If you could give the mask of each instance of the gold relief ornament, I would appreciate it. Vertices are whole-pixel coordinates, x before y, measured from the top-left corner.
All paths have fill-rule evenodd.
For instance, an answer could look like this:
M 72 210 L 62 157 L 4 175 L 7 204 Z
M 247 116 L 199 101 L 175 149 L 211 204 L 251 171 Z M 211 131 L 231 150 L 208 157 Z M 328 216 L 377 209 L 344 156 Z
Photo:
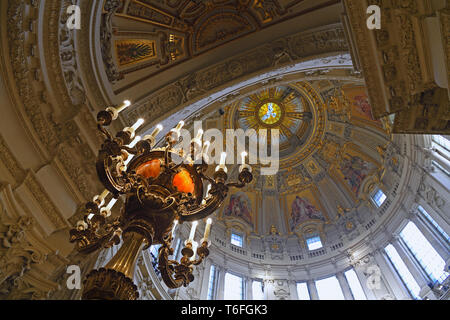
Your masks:
M 351 221 L 347 221 L 346 225 L 346 229 L 349 231 L 353 229 L 354 225 Z
M 337 221 L 340 217 L 344 217 L 346 215 L 344 214 L 351 211 L 351 210 L 347 208 L 344 209 L 341 205 L 338 204 L 337 207 L 337 212 L 336 219 Z
M 276 227 L 274 226 L 276 225 L 271 225 L 270 234 L 271 235 L 279 235 L 279 232 L 278 232 Z
M 229 183 L 225 164 L 221 162 L 211 177 L 206 174 L 208 167 L 203 149 L 194 147 L 199 142 L 198 136 L 191 141 L 191 154 L 182 154 L 174 147 L 180 139 L 180 131 L 184 124 L 183 120 L 166 135 L 164 147 L 155 148 L 156 137 L 163 127 L 158 125 L 151 134 L 143 137 L 135 137 L 135 132 L 143 122 L 141 118 L 132 126 L 120 131 L 114 136 L 106 129 L 130 103 L 126 102 L 120 107 L 110 107 L 97 114 L 98 128 L 105 138 L 98 155 L 96 165 L 98 177 L 106 189 L 103 193 L 86 204 L 86 211 L 83 219 L 77 222 L 76 227 L 70 231 L 70 242 L 75 242 L 77 251 L 88 254 L 103 247 L 110 247 L 119 243 L 122 236 L 123 244 L 104 268 L 94 270 L 87 275 L 82 295 L 83 299 L 137 299 L 138 293 L 133 277 L 137 259 L 141 251 L 155 244 L 163 244 L 159 250 L 158 265 L 163 280 L 169 288 L 176 288 L 187 285 L 194 280 L 193 266 L 200 264 L 209 254 L 209 237 L 212 220 L 207 219 L 203 238 L 198 243 L 194 241 L 195 229 L 200 219 L 206 218 L 212 214 L 221 206 L 231 187 L 242 188 L 252 181 L 251 167 L 245 164 L 241 166 L 237 182 Z M 180 261 L 169 260 L 169 256 L 173 253 L 172 243 L 174 231 L 177 225 L 186 222 L 192 222 L 191 234 L 185 243 Z M 126 198 L 119 217 L 113 218 L 110 210 L 122 194 Z M 105 199 L 110 194 L 114 197 L 107 206 L 103 206 Z M 203 188 L 204 181 L 212 186 L 204 195 Z M 195 162 L 191 159 L 201 160 Z

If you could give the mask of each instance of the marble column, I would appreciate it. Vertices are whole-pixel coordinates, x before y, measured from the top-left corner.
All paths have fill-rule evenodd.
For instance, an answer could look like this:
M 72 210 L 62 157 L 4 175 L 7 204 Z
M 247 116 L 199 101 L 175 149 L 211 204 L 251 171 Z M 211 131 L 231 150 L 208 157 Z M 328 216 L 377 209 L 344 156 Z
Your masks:
M 354 300 L 353 293 L 352 295 L 351 289 L 345 276 L 343 272 L 339 272 L 335 274 L 338 280 L 344 296 L 345 300 Z
M 218 270 L 218 274 L 217 289 L 216 296 L 217 300 L 224 300 L 225 279 L 225 275 L 227 271 L 227 269 L 220 267 Z
M 368 300 L 376 300 L 376 297 L 373 291 L 369 288 L 367 282 L 368 284 L 367 278 L 364 274 L 364 271 L 361 269 L 364 267 L 358 266 L 354 266 L 354 270 L 360 283 L 365 294 Z
M 430 281 L 427 275 L 423 272 L 415 259 L 411 254 L 403 242 L 399 237 L 394 237 L 391 241 L 391 243 L 397 251 L 400 257 L 405 264 L 412 275 L 416 281 L 420 288 L 427 286 Z
M 443 243 L 442 239 L 433 232 L 430 230 L 430 226 L 423 221 L 416 215 L 412 217 L 411 216 L 411 221 L 414 223 L 424 236 L 430 243 L 436 251 L 442 258 L 445 262 L 449 257 L 450 259 L 449 249 L 450 249 L 448 245 Z
M 385 285 L 389 287 L 390 291 L 389 293 L 395 296 L 399 300 L 411 299 L 410 293 L 407 289 L 403 284 L 401 279 L 396 272 L 393 267 L 387 259 L 387 257 L 382 253 L 381 249 L 373 251 L 375 261 L 376 261 L 380 269 L 382 275 L 386 280 Z
M 296 284 L 296 281 L 292 280 L 288 280 L 288 284 L 290 293 L 290 299 L 293 300 L 299 300 Z
M 319 300 L 319 298 L 316 286 L 314 280 L 308 280 L 307 283 L 307 285 L 311 300 Z
M 206 259 L 206 261 L 204 263 L 204 270 L 201 281 L 200 294 L 200 299 L 202 300 L 206 300 L 207 298 L 209 287 L 209 280 L 211 271 L 211 267 L 212 263 L 211 259 Z
M 253 296 L 252 285 L 253 280 L 249 277 L 245 277 L 245 300 L 253 300 Z

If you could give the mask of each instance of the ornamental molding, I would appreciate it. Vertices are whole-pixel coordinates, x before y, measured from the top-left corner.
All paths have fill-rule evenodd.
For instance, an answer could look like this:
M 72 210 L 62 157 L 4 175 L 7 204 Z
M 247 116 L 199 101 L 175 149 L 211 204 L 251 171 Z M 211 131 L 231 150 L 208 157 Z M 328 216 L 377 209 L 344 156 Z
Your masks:
M 42 211 L 48 218 L 54 226 L 56 230 L 60 230 L 65 228 L 69 226 L 67 222 L 64 217 L 60 211 L 55 205 L 50 198 L 48 194 L 37 179 L 34 173 L 29 170 L 24 180 L 24 184 L 28 189 L 31 193 L 38 204 Z
M 24 179 L 26 175 L 26 172 L 20 164 L 17 159 L 11 151 L 8 146 L 2 135 L 0 133 L 0 159 L 1 163 L 5 166 L 15 180 L 16 183 L 21 183 Z
M 24 1 L 12 0 L 7 3 L 8 22 L 4 24 L 8 31 L 9 53 L 3 59 L 5 79 L 15 79 L 8 83 L 14 102 L 17 106 L 21 119 L 28 130 L 43 159 L 49 161 L 56 158 L 62 166 L 62 176 L 69 180 L 69 185 L 81 186 L 79 198 L 81 202 L 93 195 L 97 186 L 90 181 L 97 181 L 88 177 L 96 172 L 90 172 L 82 166 L 83 162 L 92 160 L 95 156 L 90 145 L 86 142 L 84 134 L 94 132 L 96 127 L 95 120 L 86 106 L 86 96 L 80 73 L 75 51 L 75 34 L 67 30 L 65 25 L 67 5 L 76 2 L 72 0 L 58 1 L 54 0 L 42 1 Z M 43 24 L 44 41 L 42 53 L 37 45 L 39 24 Z M 22 177 L 24 175 L 10 166 L 15 163 L 3 156 L 11 168 L 15 177 Z M 39 21 L 39 6 L 45 6 L 44 22 Z M 92 147 L 99 143 L 98 136 L 94 134 L 90 137 Z M 42 63 L 45 56 L 46 66 L 53 66 L 43 69 Z M 7 75 L 9 64 L 12 75 Z M 6 46 L 2 50 L 8 50 Z
M 52 255 L 52 251 L 36 233 L 34 229 L 38 227 L 36 221 L 31 216 L 24 216 L 16 212 L 17 208 L 12 205 L 14 197 L 10 188 L 0 190 L 0 297 L 3 299 L 45 299 L 58 287 L 57 283 L 46 279 L 47 275 L 42 270 L 44 264 L 48 264 L 55 265 L 55 259 L 48 259 Z M 61 259 L 57 263 L 65 263 Z
M 119 72 L 113 58 L 112 38 L 113 30 L 112 20 L 114 15 L 123 3 L 119 0 L 106 0 L 103 7 L 102 21 L 101 22 L 100 33 L 101 49 L 102 57 L 106 73 L 109 81 L 113 84 L 124 78 L 123 74 Z
M 340 23 L 313 30 L 299 33 L 253 49 L 242 54 L 184 76 L 152 93 L 140 101 L 136 102 L 133 108 L 124 111 L 121 115 L 127 125 L 131 125 L 139 118 L 156 119 L 192 104 L 222 87 L 241 81 L 246 77 L 269 70 L 281 68 L 277 57 L 277 53 L 281 47 L 292 57 L 292 61 L 283 62 L 284 67 L 289 65 L 307 60 L 312 57 L 322 57 L 322 62 L 326 64 L 332 61 L 324 55 L 331 54 L 347 53 L 348 47 L 343 28 Z
M 366 25 L 367 19 L 366 10 L 370 1 L 354 0 L 345 0 L 344 3 L 350 27 L 349 31 L 350 43 L 355 45 L 353 52 L 357 52 L 356 60 L 360 62 L 367 84 L 367 88 L 373 109 L 374 117 L 378 119 L 396 113 L 394 129 L 394 133 L 441 133 L 448 132 L 449 112 L 448 88 L 440 88 L 436 82 L 433 66 L 431 48 L 427 34 L 428 25 L 426 19 L 436 14 L 441 18 L 441 30 L 443 38 L 444 52 L 448 45 L 449 32 L 448 23 L 448 8 L 433 13 L 431 1 L 427 0 L 418 1 L 414 0 L 400 1 L 379 1 L 383 20 L 381 30 L 369 30 Z M 447 71 L 448 69 L 448 53 L 447 55 Z

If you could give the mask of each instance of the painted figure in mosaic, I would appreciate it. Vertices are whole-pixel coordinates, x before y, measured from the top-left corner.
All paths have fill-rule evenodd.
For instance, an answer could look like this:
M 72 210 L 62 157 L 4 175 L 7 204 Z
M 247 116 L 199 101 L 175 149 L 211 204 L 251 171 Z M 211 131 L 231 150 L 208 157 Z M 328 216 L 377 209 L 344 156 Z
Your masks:
M 307 199 L 304 199 L 297 195 L 292 204 L 291 218 L 290 221 L 291 231 L 298 225 L 310 219 L 324 220 L 324 218 L 319 210 L 314 207 Z
M 361 185 L 364 180 L 369 172 L 369 168 L 368 163 L 364 161 L 364 160 L 357 156 L 351 156 L 343 159 L 343 163 L 341 166 L 341 171 L 344 176 L 344 179 L 348 182 L 350 186 L 352 191 L 356 194 L 358 193 Z
M 247 195 L 243 192 L 239 192 L 234 194 L 230 197 L 230 203 L 225 207 L 224 214 L 226 216 L 232 216 L 239 217 L 243 219 L 250 224 L 252 224 L 251 213 L 251 206 L 250 201 Z

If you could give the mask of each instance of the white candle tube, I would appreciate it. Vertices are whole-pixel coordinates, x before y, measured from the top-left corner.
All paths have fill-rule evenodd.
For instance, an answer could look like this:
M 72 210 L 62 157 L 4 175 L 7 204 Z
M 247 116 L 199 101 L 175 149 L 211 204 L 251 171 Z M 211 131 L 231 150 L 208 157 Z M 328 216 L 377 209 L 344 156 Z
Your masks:
M 125 109 L 131 105 L 131 102 L 129 100 L 125 100 L 121 106 L 116 109 L 117 112 L 119 113 L 123 111 Z
M 206 190 L 206 195 L 204 196 L 208 196 L 209 192 L 210 191 L 212 186 L 211 185 L 210 183 L 209 183 Z
M 131 128 L 135 131 L 143 124 L 145 120 L 141 118 L 136 121 L 136 122 Z
M 202 129 L 199 129 L 197 133 L 197 135 L 195 139 L 199 140 L 201 139 L 204 132 Z
M 192 244 L 193 255 L 190 259 L 191 261 L 195 260 L 196 256 L 196 251 L 198 247 L 198 243 L 194 241 Z
M 101 200 L 104 200 L 109 193 L 109 192 L 106 188 L 101 194 L 99 197 Z
M 175 129 L 175 130 L 179 132 L 181 130 L 185 123 L 184 121 L 180 121 L 177 125 Z
M 151 134 L 151 136 L 155 137 L 154 138 L 163 130 L 163 126 L 160 124 L 158 124 Z
M 220 163 L 216 168 L 216 172 L 220 170 L 221 169 L 223 169 L 226 173 L 227 171 L 227 169 L 225 164 L 226 156 L 227 156 L 226 152 L 222 152 L 221 155 Z
M 212 219 L 210 218 L 208 218 L 206 223 L 204 235 L 203 240 L 204 242 L 208 241 L 209 235 L 210 235 L 210 231 L 212 223 Z
M 247 155 L 247 152 L 245 151 L 241 153 L 241 164 L 245 164 L 245 159 Z
M 134 155 L 129 155 L 127 159 L 124 163 L 125 167 L 128 166 L 128 165 L 134 157 Z M 126 171 L 126 168 L 125 169 Z
M 88 219 L 91 220 L 94 215 L 93 213 L 92 213 L 88 215 Z
M 223 152 L 221 153 L 220 166 L 224 166 L 225 165 L 226 157 L 227 156 L 226 152 Z
M 117 201 L 119 199 L 114 198 L 113 199 L 112 198 L 106 207 L 106 210 L 110 211 Z
M 129 144 L 130 149 L 131 148 L 135 147 L 136 144 L 142 139 L 141 136 L 136 136 L 133 141 Z
M 104 204 L 104 200 L 109 193 L 109 192 L 106 188 L 101 194 L 94 197 L 93 200 L 95 203 L 97 199 L 100 203 L 99 202 L 98 207 L 100 207 Z
M 203 155 L 207 155 L 208 149 L 209 151 L 210 143 L 211 142 L 207 141 L 203 144 L 203 148 L 202 153 Z
M 195 233 L 197 225 L 198 225 L 198 221 L 194 221 L 192 224 L 190 234 L 187 242 L 189 243 L 189 242 L 193 243 L 192 242 L 194 238 Z
M 175 221 L 174 219 L 173 227 L 171 232 L 172 236 L 173 239 L 174 237 L 175 231 L 178 224 L 178 219 L 176 219 Z

